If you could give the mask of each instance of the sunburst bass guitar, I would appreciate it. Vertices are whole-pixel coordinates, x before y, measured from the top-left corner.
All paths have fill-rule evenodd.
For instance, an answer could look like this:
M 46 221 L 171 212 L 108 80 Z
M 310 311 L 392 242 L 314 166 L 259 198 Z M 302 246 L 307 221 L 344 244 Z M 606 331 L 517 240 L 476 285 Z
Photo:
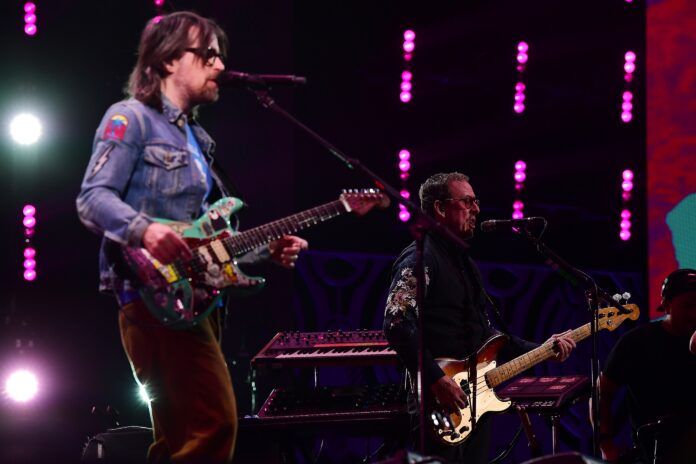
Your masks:
M 438 440 L 448 445 L 458 445 L 464 442 L 470 435 L 483 415 L 494 412 L 502 412 L 511 406 L 512 401 L 500 399 L 494 391 L 495 387 L 539 363 L 554 357 L 556 353 L 552 342 L 548 342 L 496 368 L 496 358 L 499 351 L 507 342 L 507 337 L 503 335 L 495 335 L 486 341 L 476 353 L 464 360 L 440 359 L 436 360 L 443 371 L 459 385 L 468 397 L 469 405 L 453 414 L 447 414 L 439 407 L 430 407 L 429 416 L 432 431 Z M 628 313 L 621 313 L 617 308 L 611 307 L 603 308 L 598 311 L 598 318 L 597 330 L 615 330 L 625 319 L 638 320 L 639 308 L 633 304 L 627 304 Z M 591 332 L 590 322 L 570 332 L 571 337 L 577 342 L 589 337 Z M 471 361 L 476 362 L 476 382 L 470 381 Z
M 185 329 L 196 325 L 220 304 L 224 291 L 228 289 L 241 293 L 250 293 L 261 289 L 265 282 L 264 278 L 247 276 L 238 268 L 236 258 L 245 253 L 287 235 L 331 219 L 348 212 L 363 216 L 374 207 L 386 208 L 389 204 L 389 198 L 377 190 L 346 191 L 336 200 L 273 222 L 238 233 L 230 224 L 230 216 L 243 207 L 243 201 L 233 197 L 222 198 L 213 204 L 202 216 L 192 223 L 187 223 L 161 219 L 154 220 L 169 226 L 183 238 L 192 252 L 192 260 L 179 260 L 167 265 L 162 264 L 144 248 L 120 247 L 122 260 L 143 301 L 152 314 L 163 324 L 173 329 Z

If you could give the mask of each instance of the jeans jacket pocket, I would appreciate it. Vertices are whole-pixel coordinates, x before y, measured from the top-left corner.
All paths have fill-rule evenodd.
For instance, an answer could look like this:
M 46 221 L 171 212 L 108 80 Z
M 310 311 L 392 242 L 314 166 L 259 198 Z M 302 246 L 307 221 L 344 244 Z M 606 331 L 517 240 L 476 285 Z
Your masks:
M 182 186 L 188 183 L 186 176 L 191 174 L 188 169 L 181 169 L 189 165 L 190 156 L 188 152 L 172 146 L 162 145 L 151 145 L 144 147 L 143 154 L 147 172 L 146 177 L 146 183 L 148 187 L 166 195 L 170 195 L 179 192 Z

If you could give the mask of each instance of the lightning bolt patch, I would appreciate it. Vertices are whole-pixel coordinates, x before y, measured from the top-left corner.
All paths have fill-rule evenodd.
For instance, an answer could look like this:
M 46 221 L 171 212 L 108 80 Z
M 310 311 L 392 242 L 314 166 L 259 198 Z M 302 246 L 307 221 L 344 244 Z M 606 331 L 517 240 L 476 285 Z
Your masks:
M 109 158 L 110 153 L 115 146 L 110 144 L 105 147 L 103 152 L 95 164 L 90 175 L 90 179 L 97 174 L 104 166 L 107 162 Z

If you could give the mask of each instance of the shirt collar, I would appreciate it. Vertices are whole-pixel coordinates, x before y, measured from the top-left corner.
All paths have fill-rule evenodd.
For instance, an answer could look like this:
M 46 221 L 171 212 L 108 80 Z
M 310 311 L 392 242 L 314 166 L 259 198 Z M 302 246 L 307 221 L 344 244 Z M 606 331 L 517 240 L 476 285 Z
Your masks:
M 162 93 L 161 95 L 162 103 L 163 113 L 169 122 L 176 125 L 183 130 L 184 125 L 187 121 L 187 117 L 185 113 L 168 99 L 166 95 Z
M 205 154 L 212 154 L 215 150 L 215 143 L 207 133 L 197 122 L 194 117 L 189 118 L 182 110 L 175 105 L 162 92 L 161 96 L 162 100 L 163 113 L 169 122 L 177 126 L 182 132 L 185 131 L 185 126 L 188 122 L 192 131 L 196 137 L 199 144 Z

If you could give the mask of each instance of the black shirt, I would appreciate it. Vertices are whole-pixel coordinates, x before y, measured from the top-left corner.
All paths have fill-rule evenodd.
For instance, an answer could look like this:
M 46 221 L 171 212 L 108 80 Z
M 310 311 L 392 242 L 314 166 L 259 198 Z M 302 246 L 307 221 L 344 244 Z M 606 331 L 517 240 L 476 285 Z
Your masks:
M 626 386 L 629 412 L 634 428 L 653 421 L 662 416 L 688 414 L 696 413 L 696 401 L 693 396 L 696 392 L 696 358 L 689 350 L 689 336 L 679 337 L 672 335 L 665 330 L 661 321 L 655 321 L 627 332 L 614 346 L 607 359 L 604 375 L 618 385 Z
M 424 384 L 429 386 L 444 374 L 433 358 L 448 358 L 463 359 L 476 351 L 495 332 L 486 315 L 486 298 L 478 268 L 467 252 L 461 250 L 434 233 L 426 237 L 424 248 L 424 260 L 426 268 L 426 284 L 424 330 L 425 345 L 424 358 Z M 392 279 L 385 312 L 384 331 L 391 345 L 397 351 L 411 373 L 416 372 L 418 351 L 415 265 L 416 251 L 415 243 L 411 243 L 398 257 L 392 269 Z M 538 346 L 513 336 L 512 349 L 518 354 Z

